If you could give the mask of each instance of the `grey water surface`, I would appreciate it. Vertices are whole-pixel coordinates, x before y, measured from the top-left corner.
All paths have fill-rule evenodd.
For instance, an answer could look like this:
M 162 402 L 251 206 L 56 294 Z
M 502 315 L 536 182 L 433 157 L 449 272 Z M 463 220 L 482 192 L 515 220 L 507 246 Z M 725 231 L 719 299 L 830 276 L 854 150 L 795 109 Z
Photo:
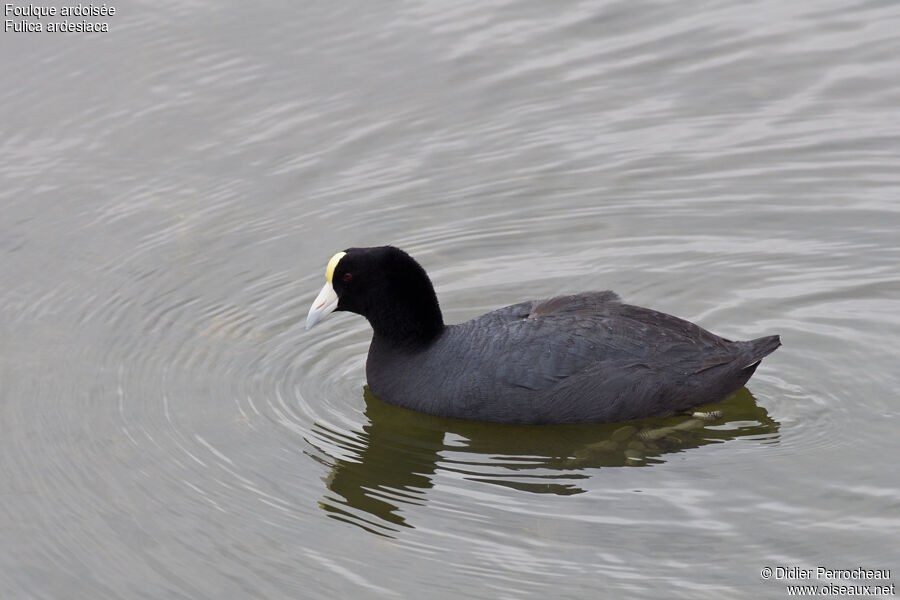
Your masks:
M 783 598 L 790 583 L 829 583 L 761 577 L 763 567 L 892 569 L 890 580 L 855 583 L 900 583 L 900 5 L 895 0 L 712 2 L 346 2 L 131 1 L 118 3 L 108 33 L 0 33 L 0 451 L 0 599 L 192 598 Z M 627 301 L 688 318 L 729 339 L 781 334 L 784 345 L 708 420 L 686 415 L 604 426 L 512 427 L 443 420 L 393 408 L 366 393 L 364 366 L 370 331 L 361 317 L 338 313 L 308 332 L 303 323 L 330 256 L 345 247 L 396 243 L 416 255 L 432 276 L 448 323 L 519 301 L 585 290 L 614 289 Z

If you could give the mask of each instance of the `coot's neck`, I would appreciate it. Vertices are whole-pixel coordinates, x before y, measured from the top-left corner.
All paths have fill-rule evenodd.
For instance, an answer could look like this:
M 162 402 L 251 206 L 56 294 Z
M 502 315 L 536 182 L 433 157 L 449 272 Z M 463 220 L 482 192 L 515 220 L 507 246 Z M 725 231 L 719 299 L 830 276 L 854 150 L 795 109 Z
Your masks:
M 367 311 L 366 317 L 374 330 L 374 339 L 381 343 L 403 349 L 415 350 L 427 346 L 444 331 L 444 323 L 438 301 L 432 285 L 426 274 L 424 279 L 393 287 L 390 302 L 380 303 L 377 308 Z

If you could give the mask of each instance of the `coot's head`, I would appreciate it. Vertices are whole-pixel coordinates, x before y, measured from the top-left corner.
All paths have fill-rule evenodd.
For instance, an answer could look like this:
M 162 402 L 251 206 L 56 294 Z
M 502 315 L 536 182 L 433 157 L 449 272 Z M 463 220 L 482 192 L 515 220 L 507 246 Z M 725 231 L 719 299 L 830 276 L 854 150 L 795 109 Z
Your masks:
M 391 246 L 368 248 L 350 248 L 333 256 L 327 264 L 326 283 L 310 308 L 307 320 L 308 329 L 333 311 L 348 311 L 362 315 L 370 322 L 376 336 L 392 342 L 409 344 L 426 343 L 443 330 L 442 316 L 432 284 L 424 269 L 404 251 Z

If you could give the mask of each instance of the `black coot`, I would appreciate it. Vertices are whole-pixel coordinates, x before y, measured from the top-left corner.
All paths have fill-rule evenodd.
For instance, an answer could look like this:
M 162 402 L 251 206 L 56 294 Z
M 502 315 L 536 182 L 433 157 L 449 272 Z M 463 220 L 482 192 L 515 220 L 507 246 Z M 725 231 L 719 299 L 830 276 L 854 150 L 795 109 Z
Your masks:
M 366 366 L 368 385 L 376 397 L 390 403 L 439 416 L 504 423 L 603 423 L 670 414 L 722 399 L 744 386 L 763 358 L 780 346 L 780 336 L 768 336 L 749 341 L 730 341 L 717 336 L 692 323 L 657 311 L 622 303 L 613 291 L 592 292 L 517 303 L 457 325 L 445 325 L 431 281 L 422 267 L 401 249 L 387 247 L 351 248 L 332 257 L 326 268 L 326 284 L 308 312 L 307 329 L 334 310 L 352 311 L 367 318 L 374 331 Z

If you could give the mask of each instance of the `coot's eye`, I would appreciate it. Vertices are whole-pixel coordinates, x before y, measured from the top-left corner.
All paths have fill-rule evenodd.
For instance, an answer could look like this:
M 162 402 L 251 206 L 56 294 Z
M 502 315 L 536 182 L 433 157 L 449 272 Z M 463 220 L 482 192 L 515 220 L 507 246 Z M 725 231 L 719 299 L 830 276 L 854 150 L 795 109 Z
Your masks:
M 343 278 L 342 276 L 343 281 L 348 282 L 352 280 L 352 273 L 348 272 L 346 273 L 344 273 Z

